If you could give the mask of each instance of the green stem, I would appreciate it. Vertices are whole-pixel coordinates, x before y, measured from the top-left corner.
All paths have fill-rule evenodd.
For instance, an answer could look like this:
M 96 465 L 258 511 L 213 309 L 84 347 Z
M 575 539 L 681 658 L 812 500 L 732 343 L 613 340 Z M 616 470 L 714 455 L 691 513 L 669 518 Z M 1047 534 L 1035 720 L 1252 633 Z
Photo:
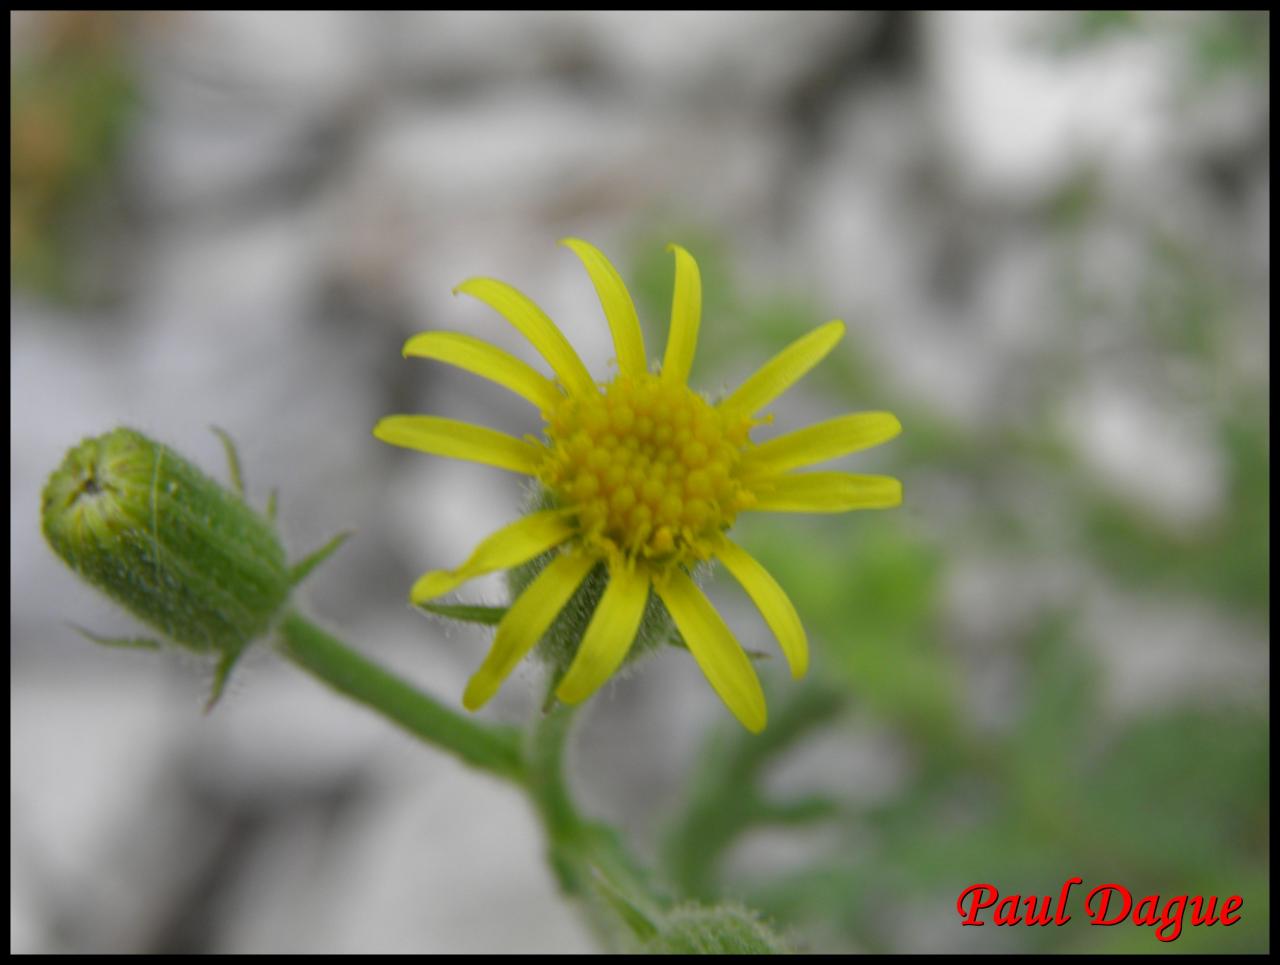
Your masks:
M 290 612 L 278 629 L 282 640 L 281 650 L 286 657 L 337 691 L 353 698 L 393 721 L 423 740 L 453 754 L 469 764 L 515 782 L 523 782 L 525 773 L 520 744 L 520 732 L 513 728 L 484 725 L 463 716 L 360 655 L 295 612 Z
M 557 703 L 551 710 L 543 714 L 530 730 L 526 753 L 527 768 L 525 784 L 547 834 L 551 862 L 562 890 L 568 894 L 581 896 L 587 888 L 581 852 L 583 823 L 570 797 L 564 780 L 563 761 L 568 733 L 576 711 L 575 707 Z
M 483 725 L 462 716 L 366 659 L 295 612 L 287 615 L 280 626 L 281 650 L 286 657 L 334 689 L 361 702 L 417 736 L 471 764 L 519 784 L 531 797 L 547 836 L 549 858 L 563 892 L 583 901 L 590 923 L 601 939 L 618 948 L 619 924 L 642 941 L 656 932 L 654 922 L 667 901 L 612 828 L 583 818 L 575 807 L 564 778 L 565 750 L 576 708 L 557 703 L 534 724 L 522 746 L 523 733 L 513 728 Z
M 526 754 L 526 785 L 547 833 L 549 858 L 563 892 L 584 901 L 590 924 L 603 939 L 616 946 L 619 923 L 643 941 L 655 932 L 654 922 L 669 901 L 627 849 L 614 828 L 583 818 L 574 805 L 564 778 L 564 753 L 577 708 L 557 702 L 532 727 Z
M 570 797 L 564 778 L 563 760 L 569 731 L 577 710 L 575 706 L 557 703 L 551 710 L 543 714 L 531 730 L 526 756 L 528 764 L 526 783 L 546 827 L 553 840 L 576 837 L 582 822 Z

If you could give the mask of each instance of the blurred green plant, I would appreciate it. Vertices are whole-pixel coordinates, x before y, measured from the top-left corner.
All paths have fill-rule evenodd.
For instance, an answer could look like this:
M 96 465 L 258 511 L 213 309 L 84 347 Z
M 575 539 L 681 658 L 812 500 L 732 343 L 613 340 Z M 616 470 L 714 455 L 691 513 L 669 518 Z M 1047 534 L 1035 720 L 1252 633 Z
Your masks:
M 1170 11 L 1089 10 L 1055 13 L 1048 18 L 1047 48 L 1059 54 L 1073 54 L 1123 38 L 1155 41 L 1168 47 L 1188 68 L 1187 79 L 1194 87 L 1208 87 L 1233 74 L 1242 74 L 1265 78 L 1269 68 L 1269 12 L 1262 10 L 1186 10 Z
M 950 567 L 980 547 L 1031 561 L 1062 551 L 1019 509 L 993 497 L 970 503 L 973 514 L 925 532 L 919 502 L 932 479 L 975 492 L 996 491 L 1008 479 L 1046 485 L 1062 518 L 1075 521 L 1073 551 L 1127 592 L 1218 604 L 1263 626 L 1269 615 L 1269 471 L 1266 396 L 1223 369 L 1222 331 L 1201 321 L 1225 316 L 1236 298 L 1192 244 L 1170 245 L 1151 233 L 1145 300 L 1134 320 L 1148 353 L 1177 357 L 1224 391 L 1217 440 L 1226 461 L 1229 490 L 1218 518 L 1187 536 L 1105 490 L 1045 420 L 968 429 L 897 390 L 862 354 L 856 333 L 827 363 L 828 389 L 842 398 L 874 397 L 897 411 L 907 431 L 886 453 L 908 485 L 907 512 L 860 519 L 853 534 L 791 520 L 785 532 L 764 519 L 746 521 L 742 541 L 779 578 L 811 624 L 816 654 L 812 681 L 779 705 L 767 734 L 750 741 L 726 728 L 707 739 L 665 836 L 663 868 L 681 894 L 739 897 L 802 933 L 825 935 L 830 949 L 905 951 L 904 930 L 925 919 L 944 929 L 960 890 L 978 881 L 998 881 L 1003 891 L 1055 896 L 1067 877 L 1124 882 L 1137 894 L 1241 894 L 1249 913 L 1233 928 L 1185 928 L 1176 943 L 1159 943 L 1146 928 L 1093 928 L 1079 911 L 1065 928 L 991 929 L 964 938 L 992 951 L 1256 951 L 1268 947 L 1268 733 L 1265 707 L 1200 700 L 1120 717 L 1105 708 L 1106 681 L 1073 614 L 1046 600 L 992 642 L 1018 683 L 999 729 L 977 723 L 966 684 L 969 668 L 944 612 Z M 766 791 L 768 771 L 786 752 L 822 734 L 853 735 L 868 730 L 893 734 L 909 763 L 906 780 L 887 798 L 861 806 L 828 789 L 777 801 Z M 744 351 L 785 340 L 815 312 L 805 298 L 763 297 L 708 306 L 708 325 L 724 325 L 715 310 L 740 321 Z M 824 830 L 822 854 L 780 877 L 728 875 L 736 849 L 760 829 L 803 835 Z M 1043 213 L 1070 259 L 1102 216 L 1097 179 L 1086 175 L 1069 182 Z M 1044 412 L 1064 382 L 1081 376 L 1068 343 L 1046 339 Z M 640 267 L 642 316 L 664 310 L 658 295 L 669 288 L 670 267 Z M 722 342 L 700 357 L 704 380 L 735 369 L 737 345 Z M 705 259 L 729 273 L 725 246 L 709 242 Z M 1080 297 L 1079 278 L 1065 271 L 1063 297 Z M 741 280 L 726 274 L 719 292 L 743 292 Z
M 1194 21 L 1189 32 L 1191 60 L 1202 82 L 1212 82 L 1227 74 L 1241 72 L 1265 79 L 1269 72 L 1269 12 L 1265 10 L 1219 10 L 1206 13 Z
M 82 296 L 77 261 L 84 252 L 84 235 L 93 202 L 99 197 L 117 163 L 136 97 L 136 84 L 127 43 L 129 14 L 107 11 L 59 11 L 28 14 L 33 35 L 11 59 L 11 284 L 54 298 L 73 301 Z

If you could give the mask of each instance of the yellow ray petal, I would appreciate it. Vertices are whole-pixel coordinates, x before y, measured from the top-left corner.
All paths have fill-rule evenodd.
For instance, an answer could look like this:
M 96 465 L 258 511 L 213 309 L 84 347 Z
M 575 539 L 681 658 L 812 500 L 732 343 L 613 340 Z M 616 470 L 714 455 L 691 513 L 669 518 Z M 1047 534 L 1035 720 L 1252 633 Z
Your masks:
M 590 394 L 598 391 L 592 378 L 579 357 L 561 331 L 541 309 L 523 294 L 505 283 L 490 278 L 472 278 L 457 286 L 453 291 L 468 294 L 484 302 L 501 314 L 532 343 L 536 350 L 545 358 L 567 390 L 574 394 Z
M 748 415 L 753 414 L 775 399 L 801 378 L 828 354 L 843 336 L 845 330 L 843 322 L 836 320 L 827 323 L 795 341 L 767 362 L 733 393 L 719 403 L 721 408 L 738 410 Z
M 469 710 L 476 710 L 488 701 L 522 658 L 539 640 L 597 562 L 595 558 L 582 554 L 561 554 L 550 563 L 514 602 L 499 624 L 492 646 L 483 664 L 471 678 L 464 693 L 463 704 Z
M 748 508 L 753 511 L 830 513 L 861 509 L 894 507 L 902 502 L 902 489 L 900 480 L 891 477 L 830 472 L 815 472 L 779 477 L 756 489 L 757 502 Z
M 632 376 L 643 375 L 647 370 L 647 360 L 642 331 L 634 304 L 619 274 L 603 254 L 588 242 L 575 238 L 565 238 L 559 243 L 571 249 L 581 260 L 590 276 L 611 329 L 621 372 Z
M 372 431 L 375 437 L 390 444 L 451 458 L 473 461 L 528 475 L 536 475 L 546 454 L 546 449 L 491 429 L 440 417 L 421 415 L 391 415 L 380 420 Z
M 587 628 L 571 666 L 556 691 L 556 697 L 567 703 L 576 703 L 588 697 L 609 678 L 623 661 L 633 642 L 647 603 L 650 580 L 648 572 L 624 565 L 611 568 L 607 587 Z
M 661 374 L 662 381 L 670 383 L 687 383 L 697 345 L 702 301 L 700 273 L 696 261 L 683 247 L 669 243 L 667 250 L 673 252 L 676 259 L 676 266 L 671 320 Z
M 765 700 L 759 681 L 746 655 L 719 614 L 689 577 L 681 571 L 675 569 L 663 583 L 655 587 L 694 657 L 710 683 L 739 721 L 751 732 L 757 733 L 763 729 L 767 720 Z
M 749 452 L 748 457 L 752 471 L 777 473 L 826 461 L 885 442 L 900 433 L 902 427 L 896 417 L 887 412 L 863 412 L 850 414 L 826 421 L 766 442 Z
M 403 349 L 403 355 L 437 360 L 453 365 L 494 382 L 529 401 L 544 413 L 550 412 L 563 398 L 555 384 L 519 359 L 486 342 L 464 334 L 440 331 L 420 333 L 407 341 Z
M 448 593 L 470 579 L 488 573 L 517 566 L 564 542 L 577 530 L 568 513 L 563 510 L 544 510 L 522 518 L 490 535 L 479 544 L 465 562 L 453 570 L 433 571 L 422 576 L 411 589 L 410 598 L 414 604 L 420 604 Z
M 715 554 L 749 595 L 778 640 L 794 678 L 800 678 L 807 672 L 808 662 L 807 637 L 799 616 L 786 593 L 764 566 L 740 546 L 726 539 Z

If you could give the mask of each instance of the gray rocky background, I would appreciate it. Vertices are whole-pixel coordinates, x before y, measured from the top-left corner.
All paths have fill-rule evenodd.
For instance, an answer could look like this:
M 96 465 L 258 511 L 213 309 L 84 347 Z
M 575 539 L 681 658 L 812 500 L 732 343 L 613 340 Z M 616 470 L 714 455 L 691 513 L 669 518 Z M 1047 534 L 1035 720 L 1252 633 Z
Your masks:
M 498 317 L 449 293 L 465 277 L 491 274 L 522 288 L 560 323 L 594 372 L 605 373 L 612 347 L 586 274 L 556 240 L 571 233 L 599 244 L 629 280 L 671 240 L 730 261 L 736 304 L 789 291 L 812 309 L 811 325 L 842 316 L 860 360 L 896 393 L 889 399 L 801 391 L 786 414 L 791 424 L 905 400 L 965 432 L 1034 435 L 1047 427 L 1093 488 L 1171 534 L 1193 534 L 1231 510 L 1232 476 L 1214 416 L 1248 400 L 1265 407 L 1269 389 L 1269 118 L 1264 35 L 1261 68 L 1198 54 L 1207 14 L 1152 14 L 1136 25 L 1041 13 L 187 13 L 132 17 L 86 27 L 38 14 L 12 14 L 11 71 L 23 70 L 71 39 L 117 55 L 129 72 L 128 119 L 84 211 L 72 267 L 11 288 L 11 942 L 12 951 L 588 952 L 587 930 L 555 892 L 531 813 L 514 793 L 422 747 L 262 652 L 249 658 L 214 714 L 200 713 L 211 670 L 189 660 L 95 650 L 66 626 L 130 633 L 131 621 L 76 580 L 45 547 L 37 525 L 38 491 L 69 445 L 121 423 L 144 430 L 221 474 L 215 422 L 238 439 L 252 500 L 279 486 L 286 543 L 296 556 L 345 528 L 357 535 L 303 590 L 308 609 L 363 649 L 444 699 L 458 695 L 487 642 L 411 613 L 405 593 L 419 572 L 458 562 L 479 537 L 512 518 L 522 494 L 515 477 L 381 446 L 369 431 L 384 413 L 428 410 L 522 433 L 537 430 L 534 414 L 489 385 L 399 353 L 404 338 L 427 327 L 465 328 L 529 357 Z M 1121 717 L 1183 697 L 1266 704 L 1268 615 L 1209 595 L 1130 592 L 1080 557 L 1053 483 L 1012 456 L 981 485 L 954 476 L 944 458 L 906 478 L 905 519 L 945 550 L 944 609 L 975 721 L 998 731 L 1021 694 L 997 643 L 1040 600 L 1073 601 L 1105 673 L 1106 706 Z M 690 660 L 674 652 L 610 687 L 592 705 L 574 776 L 585 803 L 648 848 L 693 765 L 696 734 L 725 715 Z M 889 794 L 910 764 L 890 732 L 873 726 L 815 746 L 770 778 L 785 783 L 835 772 L 854 798 Z M 702 337 L 729 346 L 707 354 L 694 375 L 711 392 L 736 383 L 768 354 L 708 307 Z M 944 950 L 991 936 L 957 935 L 946 898 L 905 908 L 895 951 Z M 1014 556 L 986 543 L 968 524 L 996 503 L 1041 535 L 1039 552 Z M 526 665 L 484 714 L 517 722 L 533 710 L 537 675 Z M 756 873 L 799 860 L 794 844 L 765 837 L 749 841 L 731 867 Z M 1172 342 L 1144 325 L 1158 299 L 1178 305 Z M 816 930 L 812 948 L 857 949 L 844 932 Z M 1172 349 L 1211 332 L 1210 358 Z M 753 614 L 725 595 L 731 625 L 746 626 Z M 650 345 L 661 345 L 662 313 L 645 318 Z M 487 579 L 474 595 L 496 601 L 501 584 Z M 1228 35 L 1267 33 L 1265 16 Z M 886 470 L 872 451 L 859 471 Z

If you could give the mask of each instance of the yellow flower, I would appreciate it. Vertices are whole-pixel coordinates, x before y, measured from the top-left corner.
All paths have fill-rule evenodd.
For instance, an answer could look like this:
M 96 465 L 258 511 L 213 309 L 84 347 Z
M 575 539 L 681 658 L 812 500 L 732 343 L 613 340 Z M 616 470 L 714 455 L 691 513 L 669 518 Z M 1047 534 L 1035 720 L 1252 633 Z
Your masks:
M 499 625 L 489 654 L 466 688 L 462 703 L 472 711 L 482 706 L 544 634 L 589 574 L 603 563 L 608 581 L 555 696 L 570 704 L 587 698 L 618 669 L 633 644 L 652 590 L 660 599 L 713 688 L 746 728 L 756 733 L 766 725 L 765 699 L 751 662 L 689 573 L 695 565 L 717 559 L 740 582 L 777 638 L 794 677 L 803 676 L 809 663 L 805 631 L 787 594 L 757 560 L 725 535 L 740 511 L 833 512 L 899 505 L 902 485 L 894 478 L 833 472 L 793 472 L 891 439 L 902 427 L 885 411 L 845 415 L 757 445 L 748 436 L 760 412 L 828 354 L 845 332 L 842 321 L 831 321 L 789 345 L 725 398 L 713 405 L 686 385 L 700 329 L 701 285 L 697 264 L 687 250 L 670 244 L 676 263 L 672 317 L 662 365 L 651 372 L 635 307 L 618 273 L 597 248 L 573 238 L 564 240 L 589 272 L 612 332 L 620 372 L 610 382 L 598 385 L 559 329 L 533 302 L 507 284 L 488 278 L 473 278 L 455 288 L 492 306 L 528 339 L 555 372 L 552 380 L 516 358 L 478 339 L 452 332 L 426 332 L 409 339 L 403 354 L 447 362 L 497 383 L 537 406 L 546 424 L 543 439 L 520 439 L 486 428 L 434 416 L 397 414 L 380 420 L 373 434 L 385 442 L 442 456 L 471 460 L 536 478 L 550 496 L 549 505 L 491 534 L 458 569 L 425 573 L 410 590 L 414 604 L 427 602 L 482 574 L 514 568 L 552 550 L 557 552 L 509 608 Z

